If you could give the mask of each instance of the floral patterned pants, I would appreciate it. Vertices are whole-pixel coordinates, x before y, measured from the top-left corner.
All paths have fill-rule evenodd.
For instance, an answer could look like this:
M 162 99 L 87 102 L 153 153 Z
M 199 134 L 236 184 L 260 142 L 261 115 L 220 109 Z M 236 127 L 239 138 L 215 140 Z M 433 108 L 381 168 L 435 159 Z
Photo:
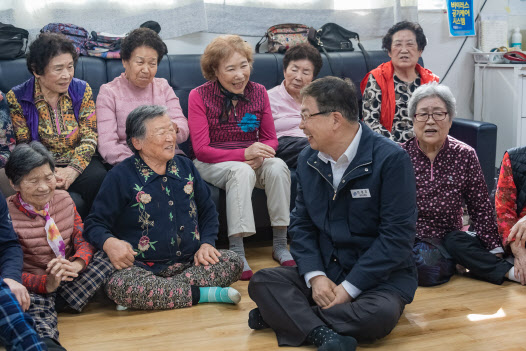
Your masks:
M 106 285 L 106 294 L 116 303 L 126 307 L 145 310 L 172 309 L 192 306 L 192 287 L 207 287 L 216 286 L 225 287 L 230 285 L 239 279 L 242 272 L 243 263 L 237 254 L 228 250 L 219 250 L 221 255 L 217 264 L 205 266 L 196 266 L 192 263 L 178 263 L 171 266 L 156 275 L 143 268 L 134 266 L 121 270 L 115 271 Z

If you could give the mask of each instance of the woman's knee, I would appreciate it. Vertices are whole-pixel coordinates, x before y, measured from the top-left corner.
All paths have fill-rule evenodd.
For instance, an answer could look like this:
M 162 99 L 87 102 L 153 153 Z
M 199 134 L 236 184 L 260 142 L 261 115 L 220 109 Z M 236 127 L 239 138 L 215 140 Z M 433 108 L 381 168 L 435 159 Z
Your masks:
M 219 250 L 221 257 L 219 258 L 220 262 L 227 265 L 228 272 L 231 277 L 231 283 L 238 281 L 242 273 L 243 267 L 243 261 L 239 255 L 234 252 L 230 250 Z
M 247 181 L 254 183 L 255 183 L 256 177 L 254 170 L 247 164 L 243 162 L 239 162 L 235 167 L 231 167 L 228 175 L 229 181 L 233 180 L 246 182 Z
M 458 252 L 462 252 L 468 247 L 472 245 L 474 240 L 478 240 L 477 238 L 472 236 L 465 232 L 461 231 L 454 231 L 447 234 L 444 238 L 443 244 L 447 251 L 453 256 Z
M 265 169 L 264 172 L 265 172 L 271 176 L 275 177 L 279 177 L 288 178 L 290 181 L 290 171 L 288 167 L 284 161 L 282 159 L 278 158 L 271 158 L 264 161 L 269 166 L 265 165 Z

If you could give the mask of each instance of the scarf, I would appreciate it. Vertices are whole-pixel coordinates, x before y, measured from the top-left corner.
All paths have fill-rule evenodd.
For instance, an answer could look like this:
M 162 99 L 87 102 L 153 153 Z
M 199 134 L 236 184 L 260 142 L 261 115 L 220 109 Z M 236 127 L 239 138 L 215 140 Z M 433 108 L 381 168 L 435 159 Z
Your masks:
M 18 192 L 18 198 L 22 206 L 30 213 L 34 215 L 38 215 L 46 219 L 45 229 L 47 236 L 47 241 L 49 245 L 57 257 L 65 258 L 65 244 L 57 227 L 54 221 L 49 214 L 49 202 L 45 205 L 43 210 L 37 210 L 31 205 L 23 201 L 23 200 Z
M 229 91 L 222 86 L 218 81 L 220 92 L 224 95 L 224 99 L 221 117 L 219 121 L 223 123 L 227 122 L 233 107 L 233 101 L 237 101 L 240 100 L 246 102 L 250 102 L 249 98 L 244 97 L 244 94 L 236 94 Z M 234 113 L 235 115 L 235 108 Z

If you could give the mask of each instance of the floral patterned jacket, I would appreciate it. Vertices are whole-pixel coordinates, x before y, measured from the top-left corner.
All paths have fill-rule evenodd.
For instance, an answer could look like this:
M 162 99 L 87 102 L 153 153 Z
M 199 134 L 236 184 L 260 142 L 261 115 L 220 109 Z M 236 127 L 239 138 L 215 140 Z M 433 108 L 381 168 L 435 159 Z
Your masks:
M 90 243 L 102 251 L 104 243 L 108 238 L 113 237 L 129 242 L 136 253 L 135 264 L 156 273 L 176 263 L 190 262 L 202 243 L 207 243 L 215 247 L 218 229 L 218 215 L 207 185 L 201 178 L 190 159 L 177 155 L 167 163 L 166 173 L 162 175 L 157 174 L 143 161 L 139 155 L 135 154 L 113 168 L 107 175 L 95 200 L 90 214 L 85 221 L 84 237 Z

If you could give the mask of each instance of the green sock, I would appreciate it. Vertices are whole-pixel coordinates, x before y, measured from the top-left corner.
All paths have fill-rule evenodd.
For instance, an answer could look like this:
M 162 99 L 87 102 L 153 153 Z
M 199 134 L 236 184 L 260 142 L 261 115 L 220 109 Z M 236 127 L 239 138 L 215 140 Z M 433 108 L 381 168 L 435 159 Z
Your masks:
M 241 300 L 241 296 L 239 292 L 235 289 L 230 287 L 223 288 L 219 287 L 199 287 L 200 294 L 200 298 L 198 303 L 207 303 L 211 302 L 218 303 L 224 303 L 237 304 Z

